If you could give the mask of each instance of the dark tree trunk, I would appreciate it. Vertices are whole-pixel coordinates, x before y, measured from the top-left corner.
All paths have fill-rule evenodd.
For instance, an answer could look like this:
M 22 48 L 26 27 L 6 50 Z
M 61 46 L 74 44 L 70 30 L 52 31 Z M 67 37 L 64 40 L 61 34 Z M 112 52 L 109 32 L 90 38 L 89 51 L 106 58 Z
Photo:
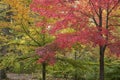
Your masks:
M 3 70 L 0 70 L 0 80 L 6 79 L 7 77 L 5 69 L 1 69 Z
M 74 80 L 78 80 L 77 74 L 75 72 L 74 79 Z M 76 71 L 76 70 L 75 69 L 75 71 Z
M 75 68 L 75 71 L 74 80 L 78 80 L 77 68 L 76 70 Z M 74 59 L 77 60 L 77 52 L 75 52 Z
M 46 80 L 46 63 L 43 63 L 42 66 L 42 80 Z
M 100 59 L 99 64 L 100 62 L 100 71 L 99 76 L 99 80 L 104 80 L 104 58 L 105 46 L 100 46 Z

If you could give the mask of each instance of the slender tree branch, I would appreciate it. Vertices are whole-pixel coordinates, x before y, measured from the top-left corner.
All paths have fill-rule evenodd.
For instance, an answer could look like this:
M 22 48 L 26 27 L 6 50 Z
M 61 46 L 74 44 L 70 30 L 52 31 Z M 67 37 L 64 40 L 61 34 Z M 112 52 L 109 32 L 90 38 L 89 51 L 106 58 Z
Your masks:
M 89 1 L 94 10 L 97 15 L 98 17 L 99 15 L 99 14 L 95 8 L 94 3 L 90 0 Z
M 94 16 L 92 18 L 96 26 L 98 26 L 98 24 Z
M 24 31 L 29 37 L 30 38 L 36 43 L 37 43 L 38 46 L 42 45 L 32 37 L 25 28 L 23 24 L 22 26 L 21 26 Z
M 120 2 L 120 0 L 118 0 L 118 1 L 108 12 L 109 15 L 115 7 L 116 8 Z

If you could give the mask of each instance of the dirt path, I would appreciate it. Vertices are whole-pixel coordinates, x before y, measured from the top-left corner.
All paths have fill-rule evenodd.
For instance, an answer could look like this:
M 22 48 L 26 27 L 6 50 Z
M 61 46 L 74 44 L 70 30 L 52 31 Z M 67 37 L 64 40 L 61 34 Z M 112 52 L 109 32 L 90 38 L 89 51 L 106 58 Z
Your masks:
M 20 74 L 8 73 L 7 76 L 10 80 L 37 80 L 39 79 L 35 79 L 32 74 Z

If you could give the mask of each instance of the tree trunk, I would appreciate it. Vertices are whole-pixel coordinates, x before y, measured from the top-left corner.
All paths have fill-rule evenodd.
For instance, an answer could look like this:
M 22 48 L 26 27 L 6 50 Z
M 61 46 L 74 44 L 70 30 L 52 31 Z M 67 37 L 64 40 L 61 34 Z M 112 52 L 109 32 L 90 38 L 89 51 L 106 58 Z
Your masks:
M 75 72 L 74 79 L 74 80 L 78 80 L 77 74 Z M 76 70 L 75 69 L 75 71 L 76 71 Z
M 46 80 L 46 63 L 43 63 L 42 66 L 42 80 Z
M 76 70 L 75 68 L 74 80 L 78 80 L 77 68 Z M 75 52 L 74 59 L 77 60 L 77 52 Z
M 104 58 L 105 46 L 100 46 L 100 62 L 99 60 L 100 64 L 100 71 L 99 76 L 99 80 L 104 80 Z
M 7 77 L 5 69 L 1 69 L 3 70 L 0 70 L 0 80 L 6 79 Z

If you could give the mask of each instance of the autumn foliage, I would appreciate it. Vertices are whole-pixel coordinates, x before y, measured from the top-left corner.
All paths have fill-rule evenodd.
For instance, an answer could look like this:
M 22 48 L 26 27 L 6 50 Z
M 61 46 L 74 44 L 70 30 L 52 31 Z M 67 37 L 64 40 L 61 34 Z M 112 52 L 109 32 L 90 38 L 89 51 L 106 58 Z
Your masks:
M 114 15 L 119 15 L 118 13 L 114 14 L 115 11 L 119 10 L 119 0 L 33 0 L 31 4 L 31 10 L 40 14 L 40 16 L 43 16 L 47 18 L 52 18 L 56 20 L 56 22 L 45 25 L 43 26 L 47 28 L 49 24 L 51 26 L 49 32 L 50 33 L 55 36 L 56 36 L 55 42 L 59 47 L 60 48 L 66 48 L 70 47 L 77 42 L 81 43 L 82 44 L 92 44 L 94 47 L 98 45 L 101 46 L 108 46 L 108 47 L 112 53 L 116 53 L 119 54 L 120 52 L 120 44 L 119 37 L 113 34 L 118 33 L 114 31 L 116 31 L 116 27 L 113 25 L 116 25 L 116 23 L 114 23 Z M 60 31 L 67 28 L 71 28 L 75 30 L 74 32 L 70 33 L 61 33 Z M 44 22 L 38 22 L 42 24 Z M 38 53 L 40 53 L 39 51 Z M 44 52 L 43 54 L 45 54 Z

